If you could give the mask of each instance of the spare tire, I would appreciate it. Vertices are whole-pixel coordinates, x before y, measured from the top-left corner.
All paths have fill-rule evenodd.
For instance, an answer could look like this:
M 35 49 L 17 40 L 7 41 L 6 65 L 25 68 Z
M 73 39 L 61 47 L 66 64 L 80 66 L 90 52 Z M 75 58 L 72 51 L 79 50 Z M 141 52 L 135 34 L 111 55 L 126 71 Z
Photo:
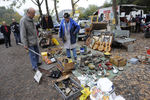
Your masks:
M 40 38 L 39 46 L 43 48 L 45 47 L 47 42 L 46 38 L 42 38 L 41 40 Z

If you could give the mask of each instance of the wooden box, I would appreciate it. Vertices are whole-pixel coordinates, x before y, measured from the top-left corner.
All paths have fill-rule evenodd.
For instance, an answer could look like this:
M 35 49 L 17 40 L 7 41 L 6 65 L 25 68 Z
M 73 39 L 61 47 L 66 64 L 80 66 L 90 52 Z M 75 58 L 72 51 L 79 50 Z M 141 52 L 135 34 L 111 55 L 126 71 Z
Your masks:
M 114 56 L 110 57 L 110 63 L 111 63 L 118 67 L 121 66 L 125 66 L 127 62 L 127 60 L 119 56 Z

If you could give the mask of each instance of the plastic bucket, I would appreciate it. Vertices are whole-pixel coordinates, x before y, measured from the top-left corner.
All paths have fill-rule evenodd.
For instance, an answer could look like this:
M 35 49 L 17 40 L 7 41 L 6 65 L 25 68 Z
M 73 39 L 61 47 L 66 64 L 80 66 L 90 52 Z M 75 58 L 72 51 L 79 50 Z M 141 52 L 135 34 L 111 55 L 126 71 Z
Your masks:
M 148 55 L 150 55 L 150 49 L 148 49 L 147 52 Z
M 80 52 L 82 55 L 85 51 L 84 47 L 80 47 Z
M 83 44 L 84 52 L 87 52 L 87 47 L 88 46 L 84 45 Z

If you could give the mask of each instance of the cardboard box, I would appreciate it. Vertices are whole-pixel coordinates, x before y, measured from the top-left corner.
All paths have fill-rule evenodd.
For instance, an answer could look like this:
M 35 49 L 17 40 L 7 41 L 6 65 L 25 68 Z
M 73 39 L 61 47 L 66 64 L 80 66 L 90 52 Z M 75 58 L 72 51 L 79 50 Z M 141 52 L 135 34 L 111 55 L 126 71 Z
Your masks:
M 68 63 L 63 62 L 64 59 L 66 59 L 68 58 L 63 57 L 65 58 L 58 58 L 59 61 L 58 62 L 61 67 L 62 67 L 63 71 L 61 72 L 66 72 L 67 73 L 73 70 L 75 66 L 74 67 L 74 62 L 71 62 L 73 61 L 68 59 L 68 62 Z
M 121 66 L 125 66 L 127 61 L 127 60 L 119 56 L 114 56 L 110 57 L 110 63 L 111 63 L 118 67 Z

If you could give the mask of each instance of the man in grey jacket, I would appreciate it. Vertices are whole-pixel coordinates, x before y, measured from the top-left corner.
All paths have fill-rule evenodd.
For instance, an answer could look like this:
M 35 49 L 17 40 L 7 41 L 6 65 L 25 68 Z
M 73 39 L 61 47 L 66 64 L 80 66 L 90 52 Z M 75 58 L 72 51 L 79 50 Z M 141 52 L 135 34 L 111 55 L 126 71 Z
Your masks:
M 27 11 L 26 15 L 20 20 L 20 26 L 21 40 L 24 45 L 24 48 L 27 49 L 29 48 L 38 53 L 39 53 L 38 43 L 37 36 L 36 26 L 35 25 L 33 19 L 35 15 L 35 9 L 33 8 L 29 8 Z M 39 60 L 39 56 L 34 53 L 30 51 L 29 52 L 30 59 L 32 66 L 32 67 L 35 72 L 38 68 L 39 63 L 40 65 Z

